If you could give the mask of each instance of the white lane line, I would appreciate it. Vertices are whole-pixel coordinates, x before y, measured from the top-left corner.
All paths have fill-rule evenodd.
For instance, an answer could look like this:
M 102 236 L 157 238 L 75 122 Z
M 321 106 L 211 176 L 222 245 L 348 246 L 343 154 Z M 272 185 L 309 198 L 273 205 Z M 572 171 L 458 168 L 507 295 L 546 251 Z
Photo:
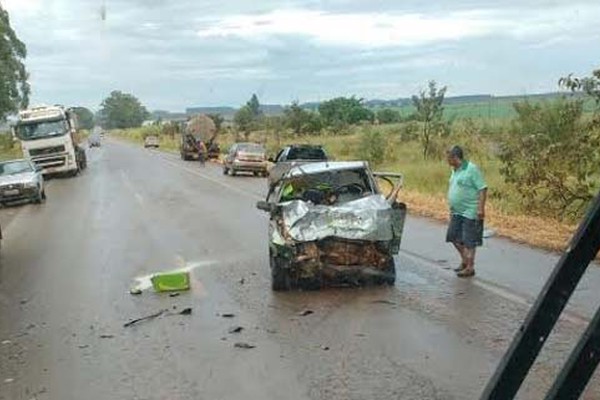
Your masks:
M 121 178 L 124 183 L 125 186 L 133 193 L 134 197 L 136 200 L 140 205 L 140 206 L 144 206 L 144 199 L 142 195 L 136 190 L 133 184 L 127 175 L 124 170 L 120 170 L 120 174 Z
M 534 304 L 532 299 L 513 292 L 508 289 L 491 282 L 483 280 L 478 277 L 470 279 L 472 284 L 480 288 L 496 295 L 504 299 L 527 307 L 530 307 Z M 428 259 L 410 251 L 401 250 L 400 254 L 405 257 L 408 258 L 417 263 L 426 266 L 438 274 L 446 276 L 453 276 L 455 274 L 440 267 L 440 265 Z M 561 314 L 560 319 L 576 325 L 585 326 L 589 323 L 589 319 L 572 311 L 565 311 Z

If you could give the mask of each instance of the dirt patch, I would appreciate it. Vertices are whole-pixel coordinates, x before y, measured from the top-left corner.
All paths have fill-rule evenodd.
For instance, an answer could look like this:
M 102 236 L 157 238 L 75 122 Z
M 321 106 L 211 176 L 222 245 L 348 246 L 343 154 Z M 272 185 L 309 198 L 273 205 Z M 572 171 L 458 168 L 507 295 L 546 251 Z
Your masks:
M 486 225 L 493 228 L 499 235 L 518 242 L 553 251 L 563 251 L 567 245 L 577 226 L 558 222 L 554 220 L 531 216 L 522 216 L 508 215 L 495 209 L 491 203 L 486 206 Z M 446 199 L 403 189 L 400 194 L 400 200 L 407 204 L 409 212 L 416 215 L 432 218 L 444 222 L 448 221 L 448 208 Z

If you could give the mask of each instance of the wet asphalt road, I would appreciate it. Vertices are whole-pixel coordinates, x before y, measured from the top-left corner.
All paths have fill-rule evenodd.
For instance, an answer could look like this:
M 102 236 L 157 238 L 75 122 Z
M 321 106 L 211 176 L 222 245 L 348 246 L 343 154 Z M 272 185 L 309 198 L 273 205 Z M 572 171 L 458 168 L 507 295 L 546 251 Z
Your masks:
M 75 179 L 54 179 L 49 183 L 47 204 L 14 207 L 0 211 L 5 236 L 0 257 L 0 399 L 366 399 L 476 399 L 528 309 L 520 296 L 473 281 L 458 280 L 440 263 L 432 263 L 413 246 L 398 256 L 398 282 L 393 288 L 329 289 L 318 292 L 274 293 L 270 291 L 266 241 L 267 217 L 253 207 L 265 192 L 265 180 L 252 177 L 224 177 L 214 164 L 202 169 L 196 163 L 180 161 L 176 156 L 109 141 L 102 148 L 89 150 L 90 169 Z M 562 320 L 520 392 L 519 399 L 540 399 L 584 327 L 585 319 L 578 316 Z M 192 269 L 192 290 L 177 297 L 147 292 L 135 297 L 128 292 L 134 278 L 155 272 L 184 267 Z M 122 327 L 128 320 L 168 309 L 162 316 L 128 328 Z M 597 378 L 589 385 L 585 399 L 600 399 L 600 383 Z M 419 227 L 419 220 L 410 220 L 406 234 Z M 235 348 L 237 342 L 257 346 L 251 349 Z M 176 314 L 186 307 L 193 307 L 192 315 Z M 236 325 L 245 328 L 239 333 L 227 332 Z

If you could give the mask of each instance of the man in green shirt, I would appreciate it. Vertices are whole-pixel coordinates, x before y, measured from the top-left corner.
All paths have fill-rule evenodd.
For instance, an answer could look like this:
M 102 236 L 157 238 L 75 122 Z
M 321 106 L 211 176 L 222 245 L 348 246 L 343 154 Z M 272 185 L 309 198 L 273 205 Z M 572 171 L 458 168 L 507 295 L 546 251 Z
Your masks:
M 478 166 L 464 159 L 463 149 L 458 146 L 454 146 L 447 153 L 447 160 L 453 170 L 449 180 L 448 199 L 451 217 L 447 233 L 446 241 L 453 244 L 461 256 L 461 265 L 456 270 L 458 277 L 470 277 L 475 275 L 474 263 L 476 246 L 482 246 L 483 230 L 483 223 L 485 216 L 485 206 L 487 194 L 487 185 Z

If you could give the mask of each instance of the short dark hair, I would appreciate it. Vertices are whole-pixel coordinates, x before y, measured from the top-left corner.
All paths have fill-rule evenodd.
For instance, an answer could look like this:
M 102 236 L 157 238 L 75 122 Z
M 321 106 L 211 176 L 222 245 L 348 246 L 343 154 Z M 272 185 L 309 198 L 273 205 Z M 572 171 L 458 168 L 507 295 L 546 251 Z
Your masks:
M 456 145 L 453 145 L 447 152 L 448 156 L 455 157 L 461 160 L 465 159 L 464 158 L 464 154 L 463 150 L 460 146 Z

